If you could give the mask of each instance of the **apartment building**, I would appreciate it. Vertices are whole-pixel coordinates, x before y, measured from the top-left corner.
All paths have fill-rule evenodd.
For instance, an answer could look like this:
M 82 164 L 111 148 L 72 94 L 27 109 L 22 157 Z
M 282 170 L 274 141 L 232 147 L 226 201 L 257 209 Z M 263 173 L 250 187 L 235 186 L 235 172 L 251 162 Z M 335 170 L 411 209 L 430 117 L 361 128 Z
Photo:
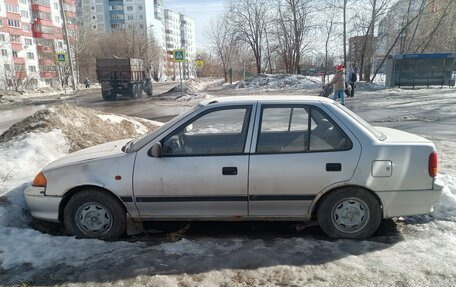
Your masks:
M 66 47 L 63 40 L 63 34 L 60 2 L 56 0 L 0 0 L 0 88 L 13 89 L 17 88 L 21 89 L 48 86 L 59 86 L 58 69 L 55 59 L 56 52 L 65 51 Z M 76 5 L 75 0 L 64 0 L 64 8 L 70 39 L 74 39 L 76 28 Z

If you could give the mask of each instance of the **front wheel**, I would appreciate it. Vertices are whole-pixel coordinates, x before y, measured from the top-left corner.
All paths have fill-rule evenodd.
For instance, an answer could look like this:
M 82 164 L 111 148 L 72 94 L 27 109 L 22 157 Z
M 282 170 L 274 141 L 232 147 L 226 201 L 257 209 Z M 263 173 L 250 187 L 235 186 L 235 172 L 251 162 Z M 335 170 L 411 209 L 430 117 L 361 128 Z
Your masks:
M 103 191 L 96 189 L 87 189 L 77 193 L 70 198 L 64 210 L 64 224 L 69 233 L 79 238 L 93 238 L 105 240 L 117 240 L 125 233 L 126 225 L 126 213 L 124 207 L 111 195 Z
M 329 237 L 336 238 L 342 238 L 357 239 L 369 237 L 377 230 L 381 222 L 382 214 L 380 204 L 376 197 L 368 191 L 358 188 L 343 188 L 329 194 L 323 198 L 318 207 L 317 212 L 317 219 L 321 228 Z

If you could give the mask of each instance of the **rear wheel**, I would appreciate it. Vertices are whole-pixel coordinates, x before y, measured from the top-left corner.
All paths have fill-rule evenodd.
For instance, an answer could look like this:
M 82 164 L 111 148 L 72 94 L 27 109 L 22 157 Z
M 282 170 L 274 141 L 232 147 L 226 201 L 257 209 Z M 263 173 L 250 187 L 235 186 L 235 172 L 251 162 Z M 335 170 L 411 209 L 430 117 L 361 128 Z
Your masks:
M 93 238 L 107 240 L 117 240 L 125 233 L 126 223 L 125 209 L 118 201 L 115 197 L 101 190 L 91 188 L 79 192 L 72 196 L 68 202 L 64 210 L 64 224 L 69 233 L 79 238 Z
M 322 198 L 317 210 L 317 219 L 322 229 L 329 237 L 336 238 L 347 238 L 356 239 L 369 237 L 377 230 L 380 224 L 382 214 L 380 204 L 375 196 L 369 192 L 360 188 L 343 188 L 329 194 Z
M 115 100 L 116 100 L 117 96 L 117 93 L 114 91 L 110 91 L 102 90 L 102 95 L 103 99 L 108 101 Z

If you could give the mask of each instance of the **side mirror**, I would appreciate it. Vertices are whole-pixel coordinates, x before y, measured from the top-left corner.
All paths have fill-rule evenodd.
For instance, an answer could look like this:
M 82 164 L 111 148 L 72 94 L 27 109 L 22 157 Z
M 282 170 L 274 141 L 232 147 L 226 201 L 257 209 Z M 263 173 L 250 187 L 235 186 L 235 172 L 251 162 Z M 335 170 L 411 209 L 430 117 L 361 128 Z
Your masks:
M 162 158 L 162 146 L 160 142 L 157 142 L 149 149 L 148 154 L 150 156 L 156 158 Z

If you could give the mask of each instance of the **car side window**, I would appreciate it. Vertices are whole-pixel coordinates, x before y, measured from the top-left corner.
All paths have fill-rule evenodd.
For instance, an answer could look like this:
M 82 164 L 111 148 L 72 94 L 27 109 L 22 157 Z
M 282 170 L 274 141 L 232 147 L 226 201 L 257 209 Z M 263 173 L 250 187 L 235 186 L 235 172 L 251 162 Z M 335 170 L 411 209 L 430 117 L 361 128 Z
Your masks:
M 313 108 L 311 111 L 311 119 L 310 124 L 311 128 L 310 135 L 310 151 L 324 151 L 345 150 L 350 149 L 352 146 L 350 139 L 343 133 L 341 129 L 337 126 L 325 115 L 317 109 Z
M 299 152 L 325 151 L 346 150 L 351 148 L 352 144 L 350 140 L 334 122 L 316 108 L 297 106 L 295 107 L 264 107 L 262 111 L 260 128 L 256 150 L 257 153 L 276 153 Z
M 244 152 L 246 138 L 250 113 L 250 107 L 244 107 L 240 108 L 234 108 L 214 110 L 204 114 L 189 122 L 172 133 L 164 139 L 162 143 L 164 156 L 197 155 L 220 155 L 239 154 Z
M 270 108 L 264 108 L 262 112 L 262 118 L 256 151 L 260 153 L 291 152 L 302 152 L 308 150 L 308 122 L 309 114 L 307 108 L 303 107 L 272 107 Z

